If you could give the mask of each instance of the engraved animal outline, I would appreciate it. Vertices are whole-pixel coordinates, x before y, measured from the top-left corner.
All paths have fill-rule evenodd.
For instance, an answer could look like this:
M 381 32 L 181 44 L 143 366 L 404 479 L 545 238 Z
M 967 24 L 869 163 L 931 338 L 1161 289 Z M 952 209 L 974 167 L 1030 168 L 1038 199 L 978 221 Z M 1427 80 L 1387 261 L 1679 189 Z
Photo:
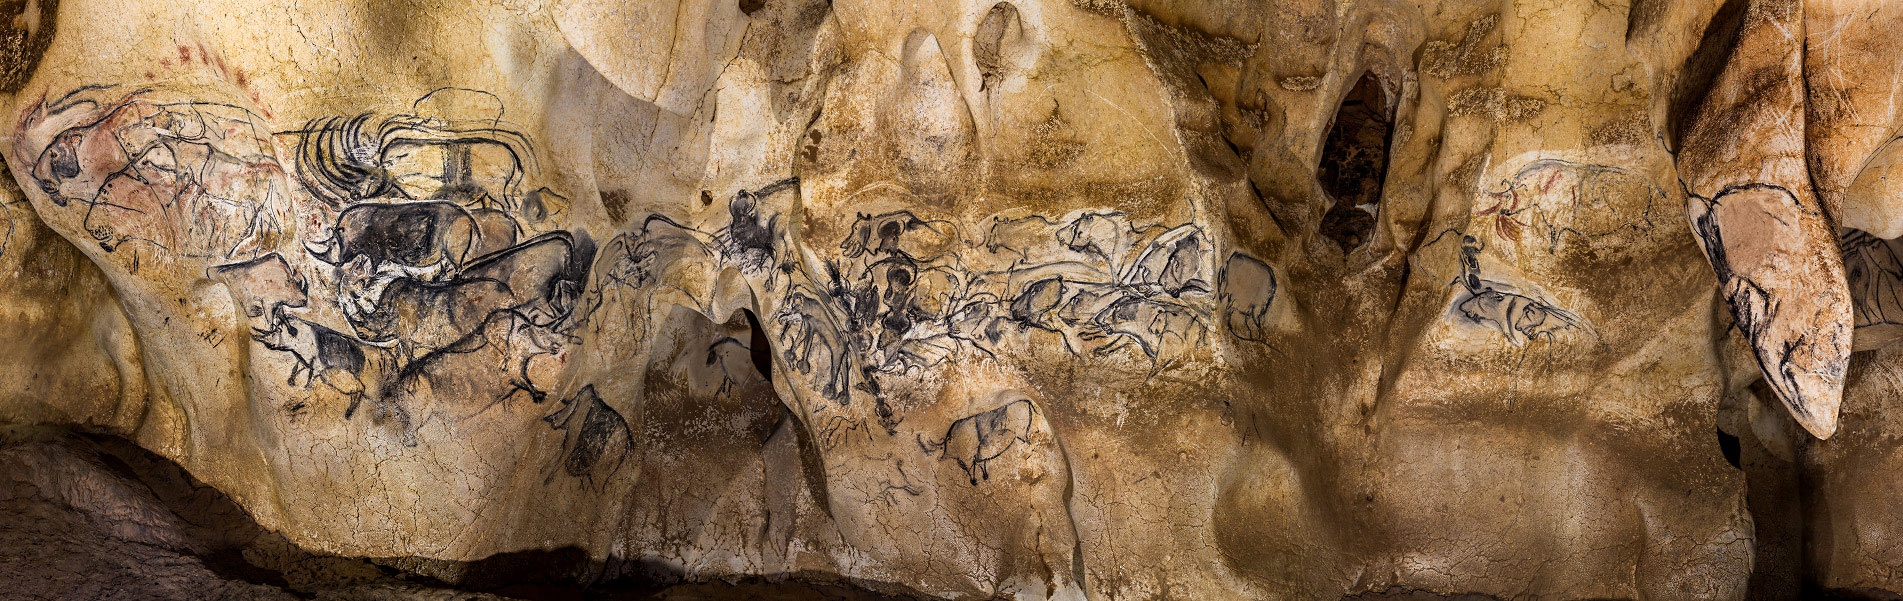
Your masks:
M 25 175 L 59 207 L 78 201 L 86 206 L 80 227 L 104 250 L 112 253 L 128 242 L 149 243 L 161 253 L 218 259 L 238 258 L 256 251 L 261 239 L 279 227 L 266 208 L 282 201 L 281 169 L 271 152 L 270 136 L 257 125 L 259 119 L 246 108 L 228 104 L 196 102 L 160 102 L 146 99 L 149 89 L 134 90 L 109 107 L 78 95 L 115 86 L 84 86 L 50 105 L 42 103 L 26 116 L 23 126 L 75 108 L 92 107 L 98 115 L 59 131 L 39 153 Z M 213 193 L 206 182 L 225 179 L 263 188 L 242 190 L 246 197 L 226 197 Z M 101 208 L 123 211 L 145 222 L 134 224 L 108 223 L 98 216 Z M 113 190 L 123 183 L 129 196 L 150 204 L 143 209 L 113 201 L 122 194 Z M 191 241 L 190 245 L 173 249 L 167 242 Z M 227 225 L 234 218 L 244 222 L 235 231 Z M 152 213 L 183 211 L 168 218 Z
M 1653 229 L 1652 213 L 1654 208 L 1667 200 L 1666 192 L 1656 184 L 1631 171 L 1621 167 L 1548 158 L 1531 161 L 1523 165 L 1509 178 L 1502 181 L 1503 190 L 1483 193 L 1494 203 L 1475 212 L 1473 217 L 1488 220 L 1497 235 L 1504 239 L 1516 240 L 1523 229 L 1538 229 L 1549 253 L 1556 251 L 1562 238 L 1569 234 L 1591 239 L 1608 236 L 1624 230 L 1645 231 Z M 1620 224 L 1603 231 L 1588 231 L 1557 223 L 1554 213 L 1558 209 L 1527 202 L 1522 193 L 1546 194 L 1565 177 L 1574 178 L 1569 209 L 1575 213 L 1579 212 L 1583 187 L 1594 185 L 1598 178 L 1615 177 L 1633 178 L 1646 184 L 1647 204 L 1636 220 Z

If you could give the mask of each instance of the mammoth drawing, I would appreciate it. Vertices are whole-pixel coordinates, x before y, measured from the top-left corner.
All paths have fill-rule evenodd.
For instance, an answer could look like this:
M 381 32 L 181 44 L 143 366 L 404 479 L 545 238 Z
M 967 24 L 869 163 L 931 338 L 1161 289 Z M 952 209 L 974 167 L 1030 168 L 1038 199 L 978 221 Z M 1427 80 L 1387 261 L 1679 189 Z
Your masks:
M 1276 296 L 1277 282 L 1273 269 L 1261 260 L 1239 252 L 1231 253 L 1219 277 L 1218 288 L 1218 303 L 1223 312 L 1223 322 L 1233 335 L 1244 340 L 1259 342 L 1265 341 L 1267 334 L 1266 324 L 1268 313 Z

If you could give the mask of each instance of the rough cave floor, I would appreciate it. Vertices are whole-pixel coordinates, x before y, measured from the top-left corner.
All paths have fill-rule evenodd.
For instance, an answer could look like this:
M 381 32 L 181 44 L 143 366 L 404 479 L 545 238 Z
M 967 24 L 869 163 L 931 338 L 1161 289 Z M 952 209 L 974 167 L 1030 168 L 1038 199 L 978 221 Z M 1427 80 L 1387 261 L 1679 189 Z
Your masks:
M 604 599 L 688 601 L 738 599 L 787 601 L 924 599 L 928 597 L 887 585 L 861 585 L 816 574 L 732 582 L 688 582 L 680 573 L 660 564 L 635 560 L 593 561 L 577 548 L 502 554 L 471 563 L 413 558 L 348 558 L 309 552 L 258 526 L 222 492 L 198 483 L 176 465 L 119 437 L 35 426 L 0 426 L 0 583 L 0 597 L 31 599 L 135 599 L 208 601 L 222 599 L 391 600 L 404 599 L 476 600 L 509 598 L 535 600 Z M 1751 599 L 1903 599 L 1885 592 L 1815 590 L 1799 585 L 1800 509 L 1788 501 L 1798 484 L 1789 469 L 1747 444 L 1738 459 L 1753 485 L 1750 501 L 1759 532 L 1758 570 L 1752 577 Z M 1414 591 L 1395 590 L 1344 598 L 1359 601 L 1483 601 L 1493 598 L 1476 595 L 1445 596 Z

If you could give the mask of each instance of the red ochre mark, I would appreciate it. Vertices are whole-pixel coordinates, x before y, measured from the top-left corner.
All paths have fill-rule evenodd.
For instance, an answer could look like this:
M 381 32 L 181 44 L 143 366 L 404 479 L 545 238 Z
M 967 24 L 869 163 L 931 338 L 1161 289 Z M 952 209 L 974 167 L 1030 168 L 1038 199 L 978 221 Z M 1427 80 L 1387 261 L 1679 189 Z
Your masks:
M 171 67 L 172 63 L 170 59 L 160 59 L 159 63 L 160 62 L 162 66 Z
M 36 102 L 24 103 L 16 116 L 15 131 L 21 131 L 26 129 L 30 123 L 36 123 L 41 115 L 41 111 L 44 110 L 47 97 L 48 89 L 44 88 Z M 16 136 L 14 142 L 16 150 L 24 143 L 26 136 Z M 17 152 L 12 156 L 19 156 Z
M 149 71 L 144 73 L 144 77 L 147 79 L 153 79 L 155 78 L 155 74 Z
M 245 71 L 241 69 L 234 69 L 234 73 L 236 81 L 239 85 L 248 87 L 248 77 Z M 254 93 L 254 100 L 255 98 L 255 91 Z
M 255 90 L 248 90 L 248 95 L 254 105 L 258 106 L 261 114 L 268 120 L 275 118 L 272 110 L 267 104 L 262 101 L 260 93 Z
M 188 63 L 192 61 L 192 56 L 190 48 L 180 44 L 177 49 L 181 63 Z

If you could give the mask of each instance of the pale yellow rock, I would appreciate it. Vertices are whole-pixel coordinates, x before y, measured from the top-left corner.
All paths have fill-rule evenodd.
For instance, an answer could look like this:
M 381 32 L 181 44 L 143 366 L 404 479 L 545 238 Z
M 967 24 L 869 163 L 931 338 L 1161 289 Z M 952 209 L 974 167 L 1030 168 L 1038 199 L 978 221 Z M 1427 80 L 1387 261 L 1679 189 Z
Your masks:
M 1751 453 L 1816 469 L 1834 501 L 1804 518 L 1835 538 L 1808 540 L 1826 586 L 1886 588 L 1903 555 L 1848 533 L 1886 523 L 1887 465 L 1885 308 L 1903 268 L 1891 249 L 1886 143 L 1895 122 L 1882 69 L 1887 21 L 1857 20 L 1875 5 L 1789 0 L 1599 2 L 951 0 L 148 2 L 61 0 L 56 19 L 19 20 L 7 40 L 51 40 L 0 100 L 0 152 L 18 185 L 0 204 L 0 419 L 106 428 L 176 461 L 298 546 L 346 556 L 409 557 L 408 570 L 526 550 L 580 549 L 591 558 L 652 562 L 694 579 L 819 572 L 886 589 L 966 599 L 1331 599 L 1388 592 L 1528 598 L 1739 599 L 1764 569 L 1743 472 L 1729 465 L 1714 432 L 1746 438 Z

